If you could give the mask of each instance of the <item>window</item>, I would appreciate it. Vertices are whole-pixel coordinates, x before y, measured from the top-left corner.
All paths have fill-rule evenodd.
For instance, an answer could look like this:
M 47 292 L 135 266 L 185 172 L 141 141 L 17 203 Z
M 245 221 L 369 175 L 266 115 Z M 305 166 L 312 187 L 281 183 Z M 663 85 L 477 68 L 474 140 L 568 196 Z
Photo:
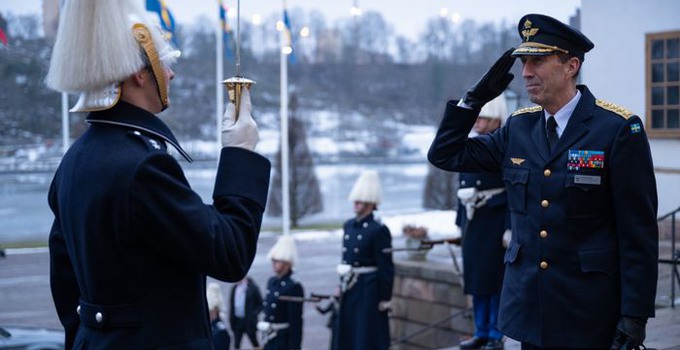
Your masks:
M 680 31 L 646 34 L 646 124 L 648 133 L 651 137 L 666 138 L 680 138 Z

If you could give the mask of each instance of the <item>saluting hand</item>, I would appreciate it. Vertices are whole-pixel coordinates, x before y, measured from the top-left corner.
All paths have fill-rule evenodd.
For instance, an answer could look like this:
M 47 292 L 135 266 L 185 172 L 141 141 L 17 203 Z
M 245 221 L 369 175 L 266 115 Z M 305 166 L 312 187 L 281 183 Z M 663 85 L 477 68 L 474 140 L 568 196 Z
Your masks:
M 500 95 L 507 87 L 515 76 L 509 72 L 515 60 L 511 55 L 515 48 L 511 48 L 502 55 L 477 83 L 467 91 L 463 98 L 464 103 L 473 109 L 480 110 L 488 102 Z
M 233 103 L 229 103 L 222 118 L 222 147 L 238 147 L 253 151 L 259 139 L 259 134 L 257 125 L 251 115 L 252 105 L 248 88 L 243 88 L 241 94 L 241 99 L 239 116 L 236 120 L 236 107 Z

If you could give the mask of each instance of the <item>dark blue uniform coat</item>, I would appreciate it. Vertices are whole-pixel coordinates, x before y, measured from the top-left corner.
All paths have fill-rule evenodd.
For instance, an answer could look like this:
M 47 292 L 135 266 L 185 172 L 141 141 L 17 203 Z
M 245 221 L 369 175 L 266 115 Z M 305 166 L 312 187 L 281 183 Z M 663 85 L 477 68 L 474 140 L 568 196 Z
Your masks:
M 501 289 L 504 269 L 503 257 L 505 250 L 502 245 L 502 237 L 505 230 L 509 225 L 507 206 L 507 194 L 503 192 L 490 198 L 485 205 L 475 209 L 473 219 L 468 221 L 465 207 L 459 199 L 456 220 L 456 224 L 464 233 L 462 250 L 463 254 L 464 292 L 468 294 L 483 296 L 499 294 Z M 473 187 L 480 191 L 505 187 L 500 173 L 459 173 L 460 188 L 466 188 Z
M 289 328 L 277 331 L 277 336 L 266 343 L 264 347 L 265 350 L 297 350 L 301 349 L 303 326 L 303 303 L 278 300 L 278 296 L 285 296 L 304 297 L 304 290 L 302 284 L 291 277 L 292 272 L 288 274 L 282 277 L 273 276 L 269 279 L 265 293 L 265 299 L 263 303 L 265 316 L 264 321 L 271 323 L 285 323 L 289 324 Z
M 372 213 L 361 220 L 351 219 L 344 224 L 343 249 L 342 262 L 353 267 L 377 267 L 377 272 L 359 274 L 356 284 L 341 296 L 336 337 L 338 343 L 335 349 L 370 350 L 379 350 L 388 349 L 390 342 L 389 324 L 387 311 L 379 311 L 378 305 L 380 301 L 387 301 L 391 299 L 394 275 L 394 267 L 391 254 L 385 254 L 381 250 L 391 247 L 391 235 L 387 226 L 375 220 Z
M 553 153 L 548 152 L 544 114 L 540 107 L 517 111 L 501 129 L 491 134 L 468 139 L 467 135 L 476 120 L 477 112 L 456 106 L 456 101 L 449 102 L 438 132 L 428 154 L 430 162 L 440 168 L 452 171 L 502 171 L 507 191 L 513 236 L 505 256 L 506 269 L 501 298 L 499 324 L 501 331 L 510 337 L 542 347 L 610 347 L 614 336 L 616 323 L 620 316 L 650 317 L 654 315 L 654 304 L 657 280 L 658 232 L 656 219 L 657 203 L 656 187 L 650 149 L 640 118 L 623 112 L 620 108 L 596 99 L 585 86 L 579 86 L 582 95 Z M 599 163 L 588 155 L 603 155 L 604 161 Z M 589 158 L 593 164 L 574 165 Z
M 212 321 L 211 321 L 213 340 L 213 350 L 230 350 L 230 345 L 231 339 L 226 326 L 224 322 L 218 318 Z
M 166 143 L 172 144 L 185 156 L 172 133 L 160 119 L 146 111 L 121 101 L 111 109 L 92 113 L 86 119 L 92 125 L 68 150 L 55 174 L 48 196 L 49 205 L 55 216 L 49 239 L 51 288 L 58 315 L 65 329 L 67 349 L 211 349 L 211 331 L 205 294 L 206 274 L 220 280 L 235 282 L 244 277 L 253 260 L 268 188 L 270 164 L 264 157 L 244 149 L 222 148 L 213 197 L 213 205 L 206 205 L 190 187 L 178 162 L 167 152 Z

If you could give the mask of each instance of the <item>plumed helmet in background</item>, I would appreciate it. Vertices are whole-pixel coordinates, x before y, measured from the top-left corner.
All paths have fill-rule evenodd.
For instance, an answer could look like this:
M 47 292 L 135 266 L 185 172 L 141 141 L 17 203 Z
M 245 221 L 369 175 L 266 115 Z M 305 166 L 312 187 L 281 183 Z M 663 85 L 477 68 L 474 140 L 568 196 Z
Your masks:
M 294 238 L 288 235 L 281 235 L 266 257 L 271 260 L 280 260 L 285 261 L 290 263 L 292 268 L 296 265 L 298 258 L 297 250 Z
M 349 195 L 349 200 L 355 202 L 357 201 L 362 202 L 367 202 L 376 204 L 376 207 L 382 201 L 382 192 L 379 177 L 377 171 L 373 170 L 364 170 L 355 183 Z
M 479 114 L 480 117 L 484 117 L 492 119 L 500 119 L 502 125 L 503 125 L 508 115 L 506 96 L 503 92 L 502 94 L 497 97 L 483 106 Z
M 222 310 L 224 305 L 223 303 L 221 289 L 218 283 L 212 282 L 207 284 L 206 295 L 209 310 L 213 310 L 215 309 Z
M 61 11 L 59 25 L 46 82 L 49 87 L 57 91 L 81 94 L 79 100 L 72 111 L 82 112 L 109 109 L 117 103 L 120 96 L 120 82 L 145 67 L 149 67 L 157 81 L 163 109 L 167 108 L 167 88 L 165 87 L 164 66 L 174 61 L 181 54 L 164 39 L 157 21 L 147 14 L 135 0 L 67 0 Z

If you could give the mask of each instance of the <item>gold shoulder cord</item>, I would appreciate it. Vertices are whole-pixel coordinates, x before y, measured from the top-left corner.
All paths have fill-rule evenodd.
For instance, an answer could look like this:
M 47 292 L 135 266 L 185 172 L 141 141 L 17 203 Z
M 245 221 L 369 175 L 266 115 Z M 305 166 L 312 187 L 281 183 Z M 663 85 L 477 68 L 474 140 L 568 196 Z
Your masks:
M 140 23 L 133 24 L 133 33 L 136 40 L 144 51 L 151 65 L 152 71 L 157 83 L 158 90 L 162 105 L 162 109 L 165 110 L 168 106 L 168 100 L 166 82 L 164 68 L 160 61 L 158 53 L 154 45 L 151 33 L 145 25 Z
M 511 116 L 515 116 L 521 114 L 537 112 L 542 110 L 543 108 L 540 106 L 531 106 L 533 107 L 528 107 L 520 109 L 514 112 Z
M 615 104 L 599 99 L 596 100 L 596 105 L 606 110 L 613 112 L 617 114 L 625 119 L 627 119 L 634 115 L 634 113 L 625 108 Z

